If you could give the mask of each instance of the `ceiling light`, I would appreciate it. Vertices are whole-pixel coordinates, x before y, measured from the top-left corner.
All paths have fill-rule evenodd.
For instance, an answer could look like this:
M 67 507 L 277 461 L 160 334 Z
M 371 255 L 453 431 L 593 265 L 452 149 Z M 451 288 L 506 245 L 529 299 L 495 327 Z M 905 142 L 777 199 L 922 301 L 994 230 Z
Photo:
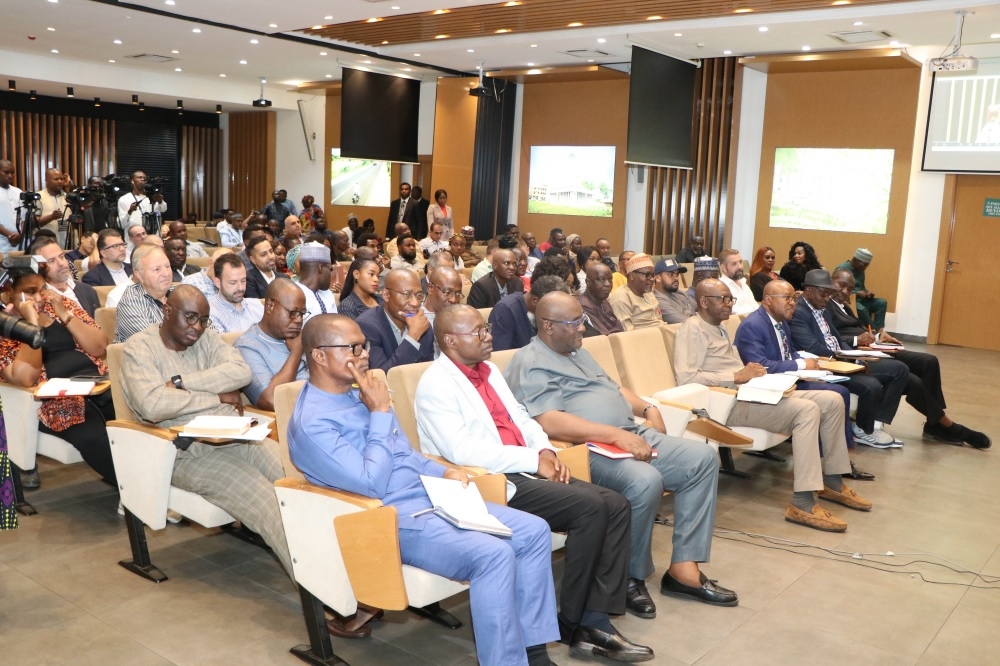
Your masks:
M 497 34 L 501 34 L 508 33 L 510 32 L 510 30 L 505 28 L 500 28 L 502 29 L 498 29 L 494 32 Z
M 481 66 L 477 65 L 476 68 L 478 70 L 482 69 L 481 68 Z
M 769 28 L 766 26 L 761 26 L 758 28 L 759 32 L 768 32 Z
M 855 26 L 859 26 L 864 25 L 863 21 L 856 21 L 852 24 Z
M 394 10 L 400 10 L 400 6 L 391 6 L 391 9 Z M 331 16 L 330 18 L 332 18 Z
M 749 13 L 753 11 L 752 8 L 739 8 L 735 10 L 734 9 L 734 13 Z
M 530 47 L 531 48 L 535 48 L 539 45 L 535 44 L 531 44 Z
M 389 42 L 388 40 L 384 40 L 380 43 L 383 45 L 385 45 L 389 44 Z
M 534 65 L 534 63 L 532 62 L 528 62 L 527 65 L 529 67 L 533 67 Z
M 364 64 L 372 64 L 372 61 L 370 60 L 365 60 L 361 62 Z
M 113 39 L 113 43 L 117 45 L 121 45 L 122 44 L 122 40 L 118 39 L 115 39 L 114 41 Z
M 332 14 L 327 16 L 324 16 L 324 20 L 332 20 L 333 18 Z
M 225 78 L 228 76 L 224 73 L 220 73 L 220 78 Z
M 900 46 L 900 42 L 897 40 L 893 40 L 888 44 L 892 47 L 896 47 Z
M 436 35 L 434 38 L 439 40 L 448 38 L 449 35 L 445 34 L 438 34 L 440 35 Z
M 29 99 L 33 101 L 37 99 L 37 94 L 36 90 L 30 90 L 29 95 Z
M 318 54 L 321 56 L 326 56 L 329 54 L 325 51 L 322 51 Z
M 54 3 L 58 3 L 58 0 L 48 0 L 49 2 Z
M 270 23 L 269 26 L 269 27 L 273 28 L 277 28 L 278 26 L 278 25 L 274 23 Z
M 730 50 L 724 50 L 723 53 L 725 55 L 731 55 L 732 53 L 732 51 Z
M 403 71 L 409 72 L 413 70 L 412 69 L 408 67 L 404 68 L 403 67 Z
M 811 51 L 811 47 L 808 45 L 803 45 L 801 49 L 803 51 Z
M 450 13 L 451 9 L 438 9 L 431 13 L 434 15 L 440 15 Z
M 590 63 L 592 63 L 595 61 L 592 59 L 588 59 L 589 64 Z
M 654 15 L 646 18 L 647 21 L 662 20 L 663 16 L 658 15 Z
M 509 7 L 518 6 L 522 4 L 523 3 L 519 0 L 510 0 L 504 4 L 504 6 Z
M 48 27 L 47 30 L 53 32 L 57 30 L 53 27 Z
M 476 51 L 473 49 L 467 49 L 467 52 L 469 53 L 473 53 Z
M 180 53 L 179 50 L 172 50 L 171 53 L 174 54 L 178 54 Z
M 846 5 L 851 4 L 851 0 L 833 0 L 835 1 L 831 4 L 835 6 L 838 5 Z
M 176 4 L 175 0 L 165 0 L 165 4 L 170 6 L 174 6 Z
M 51 53 L 55 54 L 59 54 L 59 50 L 57 49 L 53 49 L 52 48 Z
M 529 69 L 526 73 L 529 75 L 534 75 L 541 74 L 543 70 L 537 69 Z
M 606 43 L 606 39 L 604 38 L 598 38 L 597 41 L 599 43 Z
M 145 111 L 145 106 L 144 102 L 140 102 L 138 106 L 139 107 L 138 110 L 141 111 Z
M 259 44 L 259 40 L 257 39 L 251 39 L 250 42 L 252 44 Z
M 323 28 L 325 26 L 321 25 L 316 25 L 311 28 L 314 30 L 319 30 Z
M 683 33 L 677 32 L 673 34 L 675 35 L 673 36 L 677 37 L 681 37 Z
M 113 59 L 109 59 L 108 62 L 113 64 L 117 62 Z
M 216 112 L 217 114 L 221 114 L 222 112 L 222 106 L 221 104 L 217 104 L 216 107 Z
M 568 24 L 567 23 L 567 27 L 582 27 L 584 23 L 580 22 L 572 22 Z
M 1000 33 L 994 33 L 990 35 L 991 40 L 992 39 L 1000 39 Z
M 245 60 L 240 60 L 239 63 L 241 65 L 246 65 L 247 63 L 247 61 Z
M 325 78 L 333 78 L 333 75 L 331 74 L 327 74 L 326 73 Z
M 137 106 L 139 99 L 137 94 L 133 94 L 132 97 L 132 104 Z
M 12 79 L 8 81 L 8 91 L 16 91 L 16 81 Z
M 199 28 L 193 28 L 192 31 L 194 33 L 200 33 L 203 31 Z
M 378 17 L 374 17 L 366 20 L 367 23 L 373 23 L 380 22 L 384 19 Z M 275 26 L 271 25 L 273 26 L 271 27 L 277 27 Z
M 94 100 L 94 105 L 95 107 L 99 107 L 101 106 L 101 102 L 99 97 L 95 97 Z
M 419 53 L 414 53 L 413 55 L 416 57 L 420 57 L 422 55 Z
M 178 67 L 173 70 L 176 72 L 182 72 L 182 69 L 179 67 Z

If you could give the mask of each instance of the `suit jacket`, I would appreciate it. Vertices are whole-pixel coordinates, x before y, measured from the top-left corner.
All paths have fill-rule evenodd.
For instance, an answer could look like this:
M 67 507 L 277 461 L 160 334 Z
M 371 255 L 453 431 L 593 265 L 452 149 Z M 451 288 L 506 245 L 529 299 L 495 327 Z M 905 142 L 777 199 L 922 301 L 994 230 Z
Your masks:
M 388 239 L 395 237 L 394 227 L 399 221 L 398 216 L 401 199 L 396 198 L 390 204 L 386 232 L 383 238 Z M 412 196 L 407 201 L 406 208 L 401 221 L 407 224 L 412 232 L 414 232 L 419 221 L 417 217 L 417 210 L 419 206 Z M 424 225 L 426 228 L 426 218 L 425 219 Z M 426 216 L 426 208 L 424 212 Z
M 768 313 L 761 307 L 745 317 L 738 328 L 733 342 L 744 363 L 756 362 L 766 367 L 769 373 L 775 373 L 798 370 L 796 360 L 783 360 L 775 331 Z M 787 322 L 778 323 L 784 330 L 789 343 L 793 348 L 788 351 L 793 353 L 794 345 L 790 329 Z
M 267 281 L 259 269 L 251 263 L 247 267 L 247 282 L 244 298 L 263 298 L 268 285 Z M 289 279 L 288 275 L 275 270 L 276 279 Z
M 484 308 L 493 307 L 501 301 L 501 292 L 492 272 L 480 278 L 472 285 L 467 302 L 472 308 Z M 520 277 L 515 276 L 506 284 L 508 295 L 524 292 L 524 284 Z
M 819 356 L 829 357 L 835 352 L 827 346 L 824 336 L 807 303 L 800 297 L 793 317 L 789 324 L 792 335 L 792 344 L 796 349 L 806 351 Z M 839 333 L 828 311 L 824 310 L 823 315 L 833 335 L 839 337 Z
M 417 387 L 415 399 L 415 410 L 421 450 L 427 453 L 439 455 L 456 464 L 479 466 L 496 473 L 537 472 L 539 450 L 553 448 L 542 428 L 529 416 L 524 406 L 517 402 L 499 369 L 489 361 L 483 362 L 490 367 L 489 384 L 496 392 L 514 423 L 522 433 L 527 446 L 504 445 L 484 400 L 470 381 L 448 357 L 442 354 L 424 372 Z
M 536 332 L 529 322 L 524 293 L 520 292 L 503 298 L 493 307 L 489 317 L 489 322 L 493 324 L 493 348 L 496 352 L 511 349 L 518 349 L 528 344 Z
M 845 304 L 844 311 L 831 299 L 826 308 L 826 313 L 836 326 L 841 344 L 844 348 L 854 348 L 854 338 L 869 330 L 858 318 L 855 313 L 851 308 L 849 304 Z
M 422 198 L 417 202 L 414 214 L 415 218 L 412 223 L 407 222 L 411 229 L 411 233 L 415 238 L 420 239 L 427 237 L 428 231 L 428 212 L 431 202 L 425 198 Z
M 434 330 L 430 327 L 419 340 L 419 350 L 408 341 L 404 340 L 401 344 L 397 343 L 392 329 L 393 325 L 385 314 L 384 306 L 372 308 L 361 314 L 356 320 L 367 340 L 371 342 L 369 365 L 371 369 L 378 368 L 387 373 L 393 366 L 432 361 L 434 357 Z
M 200 268 L 196 266 L 188 264 L 185 264 L 183 272 L 176 270 L 177 269 L 172 270 L 173 278 L 173 282 L 182 282 L 184 277 L 200 272 Z
M 105 264 L 101 262 L 91 268 L 82 275 L 82 282 L 92 286 L 116 286 L 114 280 Z M 132 268 L 129 263 L 123 264 L 125 272 L 128 276 L 132 276 Z

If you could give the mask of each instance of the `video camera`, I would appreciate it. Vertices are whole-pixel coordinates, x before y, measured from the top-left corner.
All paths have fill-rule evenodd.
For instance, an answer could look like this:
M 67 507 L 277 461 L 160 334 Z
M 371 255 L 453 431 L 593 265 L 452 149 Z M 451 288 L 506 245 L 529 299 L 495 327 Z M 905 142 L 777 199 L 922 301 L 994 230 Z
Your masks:
M 68 205 L 72 208 L 79 208 L 88 203 L 93 203 L 102 199 L 107 198 L 104 187 L 97 185 L 89 185 L 87 186 L 82 186 L 71 191 L 65 195 L 65 199 Z
M 144 193 L 149 197 L 162 193 L 163 186 L 169 182 L 169 179 L 165 177 L 152 177 L 147 179 L 147 181 L 144 186 Z
M 34 202 L 39 201 L 41 197 L 40 193 L 34 192 L 22 191 L 20 194 L 20 200 L 23 205 L 27 205 L 34 204 Z
M 7 338 L 27 344 L 34 349 L 38 349 L 45 343 L 45 329 L 31 324 L 19 318 L 0 311 L 0 337 Z M 33 256 L 5 257 L 0 264 L 0 290 L 4 290 L 17 277 L 27 274 L 38 274 L 38 263 Z

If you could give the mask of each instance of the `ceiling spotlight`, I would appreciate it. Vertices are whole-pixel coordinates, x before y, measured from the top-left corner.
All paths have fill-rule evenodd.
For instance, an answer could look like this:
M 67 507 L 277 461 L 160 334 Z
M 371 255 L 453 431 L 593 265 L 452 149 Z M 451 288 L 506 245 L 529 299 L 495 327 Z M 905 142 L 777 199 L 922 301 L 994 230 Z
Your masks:
M 662 20 L 664 16 L 658 15 L 653 15 L 648 17 L 645 19 L 648 21 Z
M 173 70 L 176 72 L 182 72 L 182 68 L 178 67 Z
M 323 28 L 325 26 L 321 25 L 316 25 L 311 28 L 314 30 L 319 30 Z
M 221 114 L 222 112 L 222 106 L 221 104 L 217 104 L 216 107 L 216 112 L 217 114 Z
M 277 28 L 278 26 L 278 25 L 274 23 L 270 23 L 269 26 L 269 27 L 273 28 Z
M 385 45 L 389 44 L 389 42 L 388 40 L 384 40 L 380 43 L 383 45 Z
M 809 45 L 805 45 L 800 49 L 803 51 L 811 51 L 811 47 Z
M 224 73 L 220 73 L 220 78 L 226 78 L 227 75 Z
M 436 35 L 434 38 L 439 40 L 448 38 L 449 35 L 445 34 L 438 34 L 440 35 Z
M 568 24 L 567 23 L 567 27 L 582 27 L 584 23 L 580 22 L 572 22 Z
M 324 20 L 332 20 L 333 18 L 332 14 L 327 16 L 324 16 Z
M 132 103 L 133 105 L 137 105 L 139 101 L 138 95 L 137 94 L 133 94 L 132 97 Z
M 758 28 L 759 32 L 768 32 L 769 28 L 766 26 L 761 26 Z
M 598 38 L 597 41 L 599 43 L 606 43 L 607 40 L 604 38 Z
M 420 57 L 422 55 L 419 53 L 414 53 L 413 55 L 416 57 Z
M 730 50 L 724 50 L 723 53 L 725 55 L 731 55 L 732 53 L 732 51 Z
M 36 90 L 30 90 L 29 95 L 29 99 L 33 101 L 37 100 L 37 95 Z
M 372 61 L 370 60 L 364 60 L 363 59 L 362 64 L 372 64 Z
M 393 10 L 400 10 L 400 6 L 396 5 L 390 7 Z M 331 18 L 333 17 L 329 17 L 327 18 Z
M 502 28 L 495 31 L 496 34 L 500 34 L 509 33 L 511 29 Z
M 450 13 L 450 9 L 439 9 L 432 12 L 435 15 L 440 15 Z
M 373 17 L 366 20 L 366 23 L 374 23 L 381 22 L 383 19 L 379 17 Z
M 95 97 L 94 100 L 94 106 L 96 107 L 100 107 L 101 105 L 101 101 L 99 97 Z
M 852 24 L 855 26 L 859 26 L 864 25 L 863 21 L 856 21 Z
M 473 53 L 476 51 L 473 49 L 467 49 L 467 52 L 469 53 Z
M 534 63 L 532 62 L 528 62 L 527 65 L 529 67 L 533 67 L 534 65 Z
M 749 13 L 753 11 L 751 8 L 739 8 L 734 10 L 734 13 Z
M 171 53 L 174 54 L 178 54 L 180 53 L 179 50 L 172 50 Z
M 47 27 L 47 31 L 51 31 L 53 32 L 57 30 L 53 27 Z
M 252 44 L 259 44 L 259 40 L 257 39 L 251 39 L 250 42 Z
M 53 49 L 52 48 L 51 53 L 55 54 L 59 54 L 59 50 L 57 49 Z
M 112 59 L 109 59 L 108 62 L 113 64 L 116 63 L 116 60 Z
M 241 65 L 246 65 L 248 64 L 246 60 L 240 60 L 239 63 Z
M 200 33 L 203 31 L 199 28 L 193 28 L 192 31 L 194 33 Z
M 176 0 L 165 0 L 165 4 L 170 6 L 174 6 L 176 4 L 175 1 Z
M 113 39 L 113 43 L 117 45 L 121 45 L 122 44 L 122 40 L 118 39 L 115 39 L 114 41 Z
M 673 36 L 677 37 L 681 37 L 683 33 L 677 32 L 673 34 L 675 35 Z
M 531 48 L 535 48 L 539 45 L 535 44 L 531 44 L 530 47 Z
M 893 40 L 888 44 L 892 47 L 896 47 L 900 46 L 900 42 L 897 40 Z
M 325 78 L 333 78 L 333 75 L 331 74 L 327 74 L 326 73 Z
M 12 91 L 16 91 L 16 81 L 12 79 L 8 81 L 8 90 L 14 92 Z
M 145 107 L 144 102 L 140 102 L 138 106 L 138 110 L 140 111 L 144 111 L 145 109 Z
M 412 69 L 408 67 L 404 68 L 403 67 L 403 71 L 409 72 L 413 70 Z
M 322 56 L 326 56 L 329 54 L 325 51 L 322 51 L 318 54 Z

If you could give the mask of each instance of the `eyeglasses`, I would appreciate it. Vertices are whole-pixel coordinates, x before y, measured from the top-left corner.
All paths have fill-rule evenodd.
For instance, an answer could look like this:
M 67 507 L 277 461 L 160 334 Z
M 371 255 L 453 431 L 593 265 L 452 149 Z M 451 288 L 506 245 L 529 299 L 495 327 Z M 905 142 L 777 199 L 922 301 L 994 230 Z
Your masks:
M 632 272 L 640 275 L 644 279 L 648 280 L 654 277 L 654 271 L 641 271 L 637 270 Z
M 545 318 L 540 318 L 547 322 L 556 323 L 565 325 L 573 328 L 577 328 L 586 321 L 586 315 L 582 315 L 582 316 L 574 320 L 568 321 L 551 319 Z
M 426 296 L 423 292 L 403 292 L 391 289 L 386 286 L 386 290 L 403 296 L 404 300 L 408 302 L 414 300 L 421 304 L 425 300 Z
M 478 330 L 470 332 L 452 332 L 451 335 L 477 335 L 481 341 L 486 341 L 487 336 L 491 334 L 493 327 L 493 323 L 487 323 Z
M 458 302 L 461 302 L 464 298 L 464 293 L 460 290 L 451 290 L 443 288 L 432 281 L 428 280 L 428 284 L 432 285 L 448 300 L 454 299 Z
M 117 243 L 113 244 L 104 246 L 104 250 L 114 250 L 123 248 L 127 247 L 125 243 Z
M 203 329 L 208 327 L 211 321 L 209 316 L 199 316 L 199 314 L 194 312 L 187 312 L 181 311 L 181 315 L 189 326 L 193 326 L 196 324 L 200 324 Z
M 781 299 L 787 302 L 794 302 L 796 298 L 794 294 L 788 295 L 782 295 L 772 294 L 766 296 L 769 298 Z
M 735 302 L 735 298 L 731 296 L 723 296 L 709 295 L 705 295 L 704 298 L 721 299 L 723 306 L 731 306 Z
M 273 299 L 267 299 L 269 300 L 286 311 L 289 315 L 290 319 L 295 320 L 300 320 L 304 318 L 309 312 L 304 310 L 300 311 L 296 310 L 292 310 L 286 307 L 278 301 Z
M 367 340 L 363 342 L 347 344 L 327 345 L 319 345 L 314 348 L 318 349 L 329 348 L 350 348 L 353 356 L 358 357 L 362 356 L 362 352 L 368 352 L 371 348 L 371 342 Z

